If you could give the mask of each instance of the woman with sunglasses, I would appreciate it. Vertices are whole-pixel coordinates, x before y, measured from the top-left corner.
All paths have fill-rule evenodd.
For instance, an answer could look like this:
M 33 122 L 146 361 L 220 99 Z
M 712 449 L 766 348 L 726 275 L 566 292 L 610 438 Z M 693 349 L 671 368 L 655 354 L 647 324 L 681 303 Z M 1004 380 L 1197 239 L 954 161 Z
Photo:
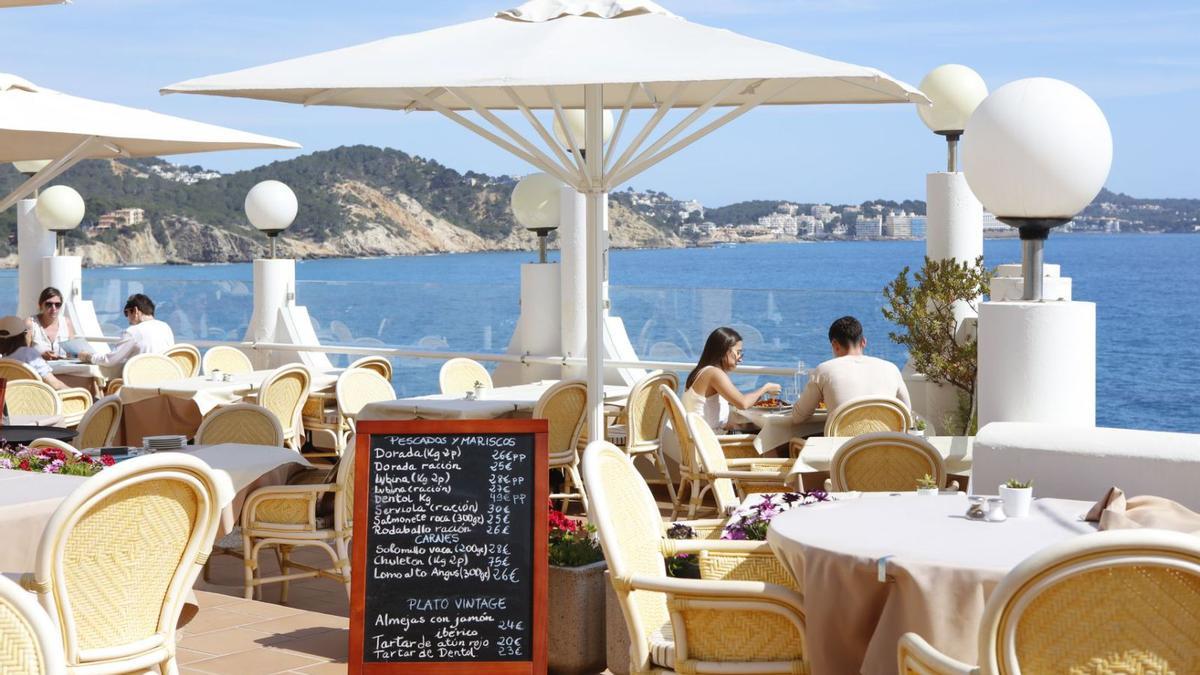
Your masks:
M 768 383 L 749 393 L 743 394 L 734 384 L 729 375 L 743 358 L 743 338 L 733 328 L 719 327 L 710 334 L 706 342 L 697 365 L 687 378 L 682 402 L 686 411 L 700 413 L 714 430 L 721 431 L 728 426 L 729 403 L 740 409 L 749 408 L 765 394 L 780 392 L 781 386 L 776 383 Z
M 41 292 L 38 302 L 39 313 L 27 320 L 32 340 L 32 347 L 46 360 L 65 358 L 66 353 L 61 344 L 73 337 L 69 323 L 64 319 L 62 311 L 63 303 L 62 293 L 54 287 L 47 287 Z

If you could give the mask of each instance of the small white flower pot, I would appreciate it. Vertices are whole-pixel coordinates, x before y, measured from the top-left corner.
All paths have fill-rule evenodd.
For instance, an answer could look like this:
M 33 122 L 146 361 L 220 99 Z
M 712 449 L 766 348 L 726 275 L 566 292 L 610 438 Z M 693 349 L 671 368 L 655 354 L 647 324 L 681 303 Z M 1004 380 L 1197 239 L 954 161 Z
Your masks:
M 1032 487 L 1024 488 L 1011 488 L 1001 485 L 999 488 L 999 496 L 1004 500 L 1003 509 L 1006 515 L 1011 518 L 1023 518 L 1028 516 L 1031 506 L 1033 498 L 1033 492 Z
M 918 496 L 937 496 L 939 492 L 938 488 L 927 488 L 919 487 L 916 491 Z

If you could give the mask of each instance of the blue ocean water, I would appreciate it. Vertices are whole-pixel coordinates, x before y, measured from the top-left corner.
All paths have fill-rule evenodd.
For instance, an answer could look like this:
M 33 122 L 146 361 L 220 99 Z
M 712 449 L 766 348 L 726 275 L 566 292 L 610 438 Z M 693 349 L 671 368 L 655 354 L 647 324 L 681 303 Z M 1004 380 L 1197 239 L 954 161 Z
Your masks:
M 859 316 L 867 329 L 868 351 L 902 365 L 906 354 L 886 336 L 892 327 L 881 317 L 882 289 L 904 266 L 920 266 L 925 244 L 916 240 L 743 245 L 702 249 L 613 251 L 610 276 L 613 313 L 622 318 L 639 355 L 675 360 L 694 360 L 708 332 L 717 325 L 735 325 L 746 339 L 746 361 L 791 367 L 803 360 L 809 367 L 829 357 L 825 334 L 830 321 L 847 313 Z M 1100 425 L 1200 432 L 1200 264 L 1200 235 L 1078 235 L 1054 234 L 1047 245 L 1047 262 L 1060 264 L 1073 281 L 1074 299 L 1097 302 L 1097 418 Z M 368 345 L 387 344 L 459 351 L 504 351 L 519 313 L 519 264 L 533 261 L 533 253 L 480 253 L 354 260 L 313 260 L 297 264 L 297 301 L 309 309 L 324 340 Z M 107 332 L 119 330 L 123 300 L 130 292 L 147 291 L 160 305 L 159 316 L 171 323 L 181 338 L 241 339 L 251 311 L 250 264 L 88 269 L 85 273 L 85 297 L 94 300 Z M 396 388 L 407 395 L 436 390 L 437 362 L 405 359 L 397 362 Z M 988 265 L 1019 261 L 1019 241 L 988 240 L 984 253 Z M 15 272 L 0 273 L 0 287 L 13 288 L 15 296 Z

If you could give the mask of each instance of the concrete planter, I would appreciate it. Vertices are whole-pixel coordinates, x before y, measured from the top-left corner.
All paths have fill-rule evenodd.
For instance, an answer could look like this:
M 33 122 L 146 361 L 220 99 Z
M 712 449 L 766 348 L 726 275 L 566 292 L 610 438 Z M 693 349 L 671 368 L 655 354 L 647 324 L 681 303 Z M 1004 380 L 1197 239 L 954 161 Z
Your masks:
M 607 562 L 601 561 L 587 566 L 573 568 L 550 566 L 548 578 L 548 648 L 549 674 L 554 675 L 590 675 L 602 672 L 606 665 L 605 638 L 605 594 Z

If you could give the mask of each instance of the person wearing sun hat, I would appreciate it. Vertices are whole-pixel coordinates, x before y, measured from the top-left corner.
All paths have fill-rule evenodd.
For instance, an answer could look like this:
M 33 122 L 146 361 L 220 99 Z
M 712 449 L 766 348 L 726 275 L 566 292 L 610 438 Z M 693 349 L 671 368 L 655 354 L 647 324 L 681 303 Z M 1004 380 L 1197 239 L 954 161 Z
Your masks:
M 57 390 L 65 389 L 68 387 L 53 375 L 49 365 L 38 351 L 31 346 L 31 337 L 28 331 L 29 326 L 25 320 L 19 317 L 11 316 L 0 317 L 0 356 L 27 364 L 41 377 L 43 381 Z

